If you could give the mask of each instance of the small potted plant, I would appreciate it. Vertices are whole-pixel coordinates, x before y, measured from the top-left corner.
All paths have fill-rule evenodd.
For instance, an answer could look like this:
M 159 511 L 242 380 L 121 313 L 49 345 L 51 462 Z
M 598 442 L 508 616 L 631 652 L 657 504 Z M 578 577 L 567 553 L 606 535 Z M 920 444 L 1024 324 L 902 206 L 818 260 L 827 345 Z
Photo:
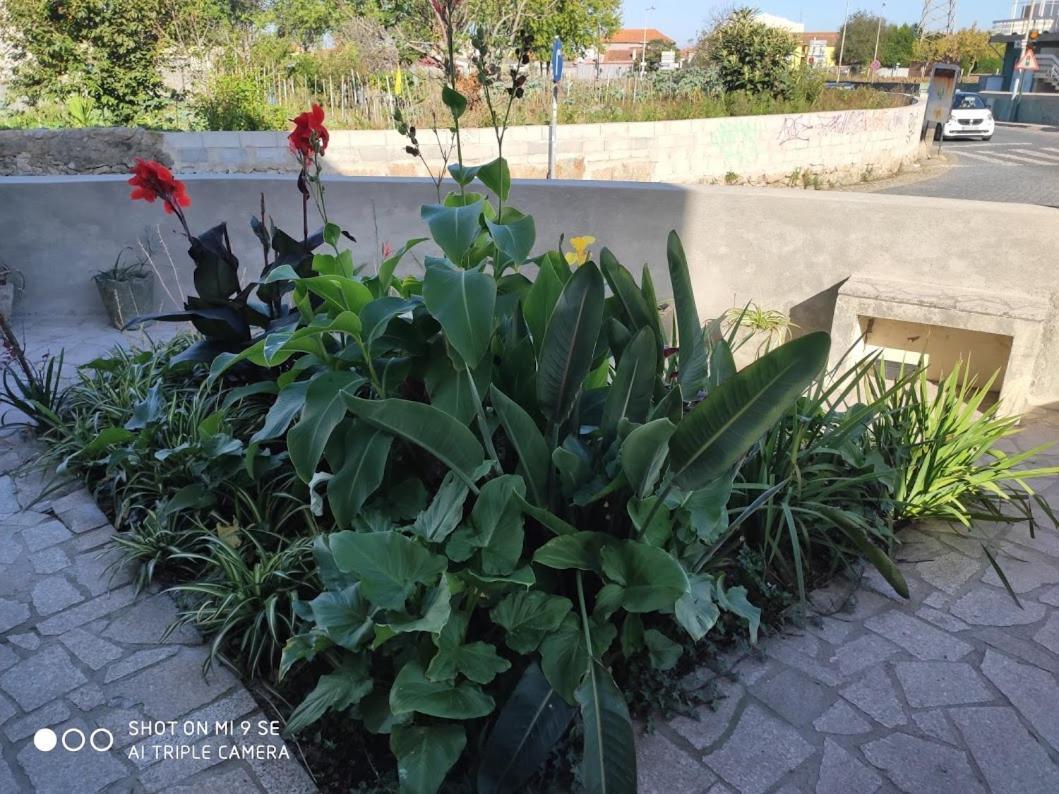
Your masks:
M 0 315 L 6 320 L 10 320 L 12 315 L 14 301 L 17 295 L 23 291 L 24 281 L 21 273 L 12 269 L 0 260 Z
M 119 252 L 112 267 L 97 272 L 93 278 L 113 326 L 120 330 L 132 319 L 151 310 L 153 303 L 154 282 L 152 272 L 147 268 L 149 252 L 149 248 L 145 248 L 144 256 L 135 258 L 131 261 L 125 258 L 126 253 L 133 253 L 132 247 L 126 247 Z

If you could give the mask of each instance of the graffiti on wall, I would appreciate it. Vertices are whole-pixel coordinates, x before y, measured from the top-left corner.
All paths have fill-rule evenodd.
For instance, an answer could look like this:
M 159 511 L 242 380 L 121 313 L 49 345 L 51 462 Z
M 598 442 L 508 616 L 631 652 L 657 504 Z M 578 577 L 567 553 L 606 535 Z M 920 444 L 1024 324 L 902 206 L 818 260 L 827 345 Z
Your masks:
M 911 107 L 904 113 L 864 110 L 854 110 L 825 114 L 819 113 L 801 114 L 784 117 L 776 140 L 780 146 L 796 142 L 808 143 L 816 138 L 841 137 L 881 131 L 899 133 L 909 141 L 916 131 L 916 109 Z

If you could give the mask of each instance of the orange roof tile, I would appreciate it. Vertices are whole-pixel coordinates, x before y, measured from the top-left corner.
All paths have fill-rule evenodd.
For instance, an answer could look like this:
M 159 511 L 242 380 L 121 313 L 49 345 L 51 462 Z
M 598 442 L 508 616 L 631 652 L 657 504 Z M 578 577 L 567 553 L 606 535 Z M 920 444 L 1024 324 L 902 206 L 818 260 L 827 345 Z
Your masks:
M 610 36 L 605 43 L 610 44 L 631 44 L 638 43 L 642 45 L 645 33 L 645 29 L 620 29 Z M 648 28 L 646 31 L 646 40 L 649 42 L 655 40 L 664 40 L 670 42 L 675 41 L 655 28 Z

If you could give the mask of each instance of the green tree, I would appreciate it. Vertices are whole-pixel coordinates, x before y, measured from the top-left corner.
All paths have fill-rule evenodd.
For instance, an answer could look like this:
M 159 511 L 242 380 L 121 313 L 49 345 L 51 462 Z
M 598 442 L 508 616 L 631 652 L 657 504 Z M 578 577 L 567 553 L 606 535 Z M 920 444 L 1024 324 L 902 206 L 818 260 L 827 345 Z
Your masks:
M 325 33 L 329 32 L 341 17 L 343 3 L 332 0 L 274 0 L 270 10 L 269 19 L 274 25 L 279 36 L 289 38 L 298 42 L 302 49 L 307 51 L 317 46 Z
M 843 64 L 861 65 L 866 66 L 871 63 L 875 50 L 876 39 L 879 34 L 880 22 L 885 28 L 886 22 L 878 16 L 865 11 L 857 11 L 851 15 L 841 30 L 836 52 L 841 51 Z
M 597 47 L 611 34 L 621 27 L 621 0 L 532 0 L 526 26 L 533 36 L 537 55 L 542 61 L 547 60 L 553 40 L 557 36 L 561 39 L 567 58 L 580 55 L 590 48 Z
M 918 25 L 905 23 L 901 25 L 888 25 L 884 27 L 879 57 L 882 63 L 890 67 L 894 67 L 898 64 L 909 65 L 914 58 L 914 48 L 919 35 Z
M 742 7 L 732 12 L 725 21 L 706 34 L 699 46 L 704 49 L 708 63 L 716 68 L 721 82 L 727 92 L 743 91 L 756 94 L 760 93 L 786 98 L 792 93 L 794 79 L 791 59 L 799 46 L 797 39 L 788 31 L 769 26 L 755 19 L 755 10 Z
M 989 33 L 972 26 L 944 36 L 933 36 L 921 39 L 916 43 L 916 58 L 928 62 L 959 62 L 965 74 L 974 72 L 980 61 L 994 59 L 996 55 L 989 42 Z
M 132 123 L 141 113 L 153 111 L 163 104 L 166 94 L 159 70 L 165 42 L 163 31 L 174 10 L 173 4 L 164 0 L 7 0 L 5 16 L 0 26 L 11 42 L 15 64 L 12 91 L 32 105 L 49 100 L 65 101 L 76 96 L 87 97 L 113 120 L 122 124 Z

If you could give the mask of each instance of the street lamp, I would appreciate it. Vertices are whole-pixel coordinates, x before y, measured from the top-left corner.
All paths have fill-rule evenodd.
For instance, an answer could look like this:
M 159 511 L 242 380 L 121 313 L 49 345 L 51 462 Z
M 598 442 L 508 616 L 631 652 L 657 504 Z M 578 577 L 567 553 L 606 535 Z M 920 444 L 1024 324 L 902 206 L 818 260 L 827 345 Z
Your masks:
M 644 12 L 644 21 L 642 49 L 640 56 L 641 60 L 640 69 L 640 77 L 641 79 L 645 76 L 646 62 L 646 53 L 648 22 L 648 13 L 657 9 L 653 6 L 648 6 Z
M 881 29 L 884 19 L 883 13 L 886 6 L 885 1 L 881 5 L 880 15 L 878 22 L 876 39 L 872 63 L 872 81 L 874 81 L 875 75 L 875 70 L 874 65 L 878 59 L 878 54 L 881 35 Z
M 844 51 L 845 39 L 848 32 L 847 30 L 849 14 L 849 0 L 846 0 L 844 20 L 841 30 L 842 37 L 840 45 L 840 50 L 836 67 L 836 82 L 841 80 L 841 70 Z

